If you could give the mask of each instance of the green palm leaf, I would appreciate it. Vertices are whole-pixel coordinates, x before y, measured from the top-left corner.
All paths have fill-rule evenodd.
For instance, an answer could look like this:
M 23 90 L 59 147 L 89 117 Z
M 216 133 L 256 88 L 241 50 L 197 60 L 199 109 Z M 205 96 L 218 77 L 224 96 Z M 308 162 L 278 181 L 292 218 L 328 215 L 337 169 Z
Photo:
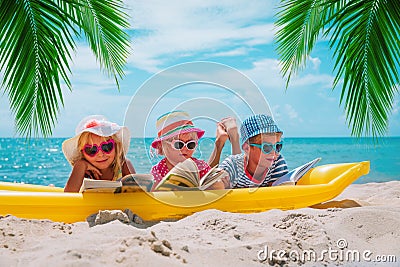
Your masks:
M 116 1 L 78 1 L 28 0 L 0 1 L 0 65 L 3 72 L 2 86 L 9 97 L 11 109 L 15 113 L 17 133 L 27 137 L 41 134 L 45 136 L 50 136 L 59 112 L 60 104 L 63 105 L 63 97 L 61 87 L 62 81 L 71 90 L 71 84 L 68 77 L 70 73 L 69 62 L 71 58 L 71 53 L 75 48 L 74 36 L 79 36 L 77 29 L 81 29 L 88 38 L 92 48 L 104 69 L 118 80 L 123 74 L 123 69 L 128 53 L 129 44 L 127 35 L 120 28 L 128 26 L 125 14 L 120 10 L 122 6 Z M 82 10 L 93 13 L 92 17 L 82 15 Z M 92 28 L 86 26 L 91 21 Z
M 287 84 L 290 80 L 291 76 L 304 66 L 307 58 L 315 44 L 319 34 L 323 29 L 324 24 L 321 18 L 321 13 L 324 12 L 323 7 L 321 7 L 321 1 L 311 0 L 294 0 L 292 1 L 282 1 L 281 10 L 278 14 L 279 18 L 275 25 L 278 29 L 276 36 L 276 39 L 278 44 L 277 51 L 281 58 L 282 70 L 284 76 L 287 76 Z
M 59 109 L 59 103 L 63 104 L 59 74 L 66 78 L 65 83 L 70 87 L 66 72 L 69 71 L 67 60 L 71 58 L 67 43 L 72 44 L 72 38 L 68 31 L 62 31 L 61 28 L 72 28 L 52 1 L 3 1 L 0 5 L 0 34 L 3 38 L 0 53 L 0 63 L 4 72 L 4 77 L 2 83 L 10 99 L 10 106 L 16 117 L 17 132 L 29 136 L 40 131 L 45 135 L 49 134 L 55 122 L 55 116 Z
M 129 27 L 128 16 L 123 10 L 122 1 L 104 0 L 78 0 L 72 3 L 62 1 L 62 4 L 72 17 L 76 18 L 76 22 L 84 33 L 89 44 L 93 52 L 99 60 L 101 66 L 109 75 L 114 77 L 118 85 L 118 78 L 122 78 L 124 74 L 123 70 L 126 60 L 129 55 L 130 44 L 129 39 L 129 35 L 122 30 Z
M 347 119 L 353 135 L 358 136 L 367 135 L 378 136 L 383 135 L 387 132 L 388 124 L 388 116 L 391 111 L 395 94 L 398 90 L 399 76 L 399 53 L 400 9 L 396 0 L 379 1 L 375 0 L 352 0 L 348 1 L 334 0 L 330 1 L 322 0 L 318 1 L 282 1 L 277 27 L 282 27 L 277 34 L 278 49 L 282 62 L 282 72 L 289 82 L 291 75 L 303 66 L 315 43 L 317 34 L 322 33 L 326 37 L 330 38 L 330 45 L 334 52 L 336 76 L 333 84 L 334 88 L 343 82 L 340 103 L 344 102 Z
M 348 121 L 352 128 L 352 134 L 359 136 L 364 134 L 374 136 L 387 134 L 388 115 L 391 111 L 399 80 L 398 70 L 399 62 L 399 52 L 400 10 L 399 5 L 394 3 L 396 1 L 349 1 L 343 9 L 336 13 L 332 20 L 332 25 L 328 31 L 333 33 L 331 40 L 331 47 L 335 49 L 335 67 L 338 71 L 333 86 L 337 86 L 341 78 L 344 78 L 340 102 L 345 101 L 345 108 Z

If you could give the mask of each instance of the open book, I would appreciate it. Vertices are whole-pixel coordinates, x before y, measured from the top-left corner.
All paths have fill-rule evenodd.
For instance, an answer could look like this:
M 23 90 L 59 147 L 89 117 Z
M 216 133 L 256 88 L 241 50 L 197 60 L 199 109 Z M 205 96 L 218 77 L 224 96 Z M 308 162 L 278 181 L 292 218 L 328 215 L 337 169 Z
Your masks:
M 225 170 L 217 168 L 217 166 L 211 168 L 200 180 L 199 174 L 199 170 L 195 162 L 190 158 L 189 158 L 184 161 L 179 163 L 167 173 L 163 179 L 157 184 L 153 190 L 161 191 L 180 190 L 190 190 L 195 189 L 200 190 L 204 190 L 208 188 L 216 182 L 229 175 Z
M 292 170 L 286 174 L 280 177 L 274 182 L 273 181 L 272 186 L 283 185 L 295 185 L 300 178 L 305 174 L 317 163 L 321 160 L 321 158 L 317 158 L 313 160 L 296 168 Z
M 125 176 L 119 180 L 115 181 L 103 180 L 97 180 L 86 178 L 85 177 L 83 181 L 79 192 L 98 192 L 121 193 L 131 192 L 146 191 L 150 191 L 152 186 L 153 176 L 150 174 L 131 174 Z

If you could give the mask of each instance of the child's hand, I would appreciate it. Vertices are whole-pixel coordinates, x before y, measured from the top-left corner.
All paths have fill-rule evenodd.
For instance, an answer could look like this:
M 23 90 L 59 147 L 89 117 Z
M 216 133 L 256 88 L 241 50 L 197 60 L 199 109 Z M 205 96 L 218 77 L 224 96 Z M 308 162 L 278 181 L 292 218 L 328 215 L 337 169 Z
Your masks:
M 236 138 L 239 136 L 238 131 L 237 122 L 236 124 L 236 119 L 232 117 L 225 117 L 227 118 L 223 118 L 220 122 L 223 126 L 225 130 L 228 135 L 230 140 L 232 140 L 232 138 Z
M 224 144 L 229 137 L 228 133 L 227 132 L 223 123 L 219 122 L 217 124 L 216 137 L 216 141 L 222 143 L 220 144 Z
M 77 166 L 77 165 L 85 170 L 85 174 L 92 178 L 93 179 L 100 179 L 102 175 L 100 171 L 95 167 L 87 161 L 83 159 L 79 160 L 75 163 L 75 166 Z

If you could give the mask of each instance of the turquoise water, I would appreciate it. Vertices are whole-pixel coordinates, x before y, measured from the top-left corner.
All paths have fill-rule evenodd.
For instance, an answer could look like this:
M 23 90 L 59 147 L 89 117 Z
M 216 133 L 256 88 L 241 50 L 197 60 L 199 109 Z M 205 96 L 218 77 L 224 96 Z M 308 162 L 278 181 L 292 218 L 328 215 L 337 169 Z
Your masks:
M 382 138 L 378 145 L 374 145 L 370 140 L 366 139 L 357 140 L 353 138 L 286 138 L 282 153 L 285 157 L 290 169 L 294 168 L 317 157 L 323 157 L 319 164 L 325 164 L 364 161 L 369 160 L 371 164 L 371 170 L 369 174 L 358 179 L 355 183 L 382 182 L 393 180 L 400 180 L 400 137 Z M 71 167 L 65 159 L 61 149 L 61 144 L 65 139 L 61 138 L 39 139 L 32 139 L 28 144 L 25 139 L 15 138 L 0 138 L 0 181 L 33 183 L 34 184 L 64 186 L 70 174 Z M 153 164 L 160 158 L 151 158 L 148 149 L 152 139 L 132 139 L 128 157 L 133 163 L 137 172 L 142 173 L 148 172 Z M 195 156 L 207 160 L 213 147 L 213 140 L 209 138 L 203 138 Z M 224 156 L 228 155 L 231 147 L 227 144 L 223 151 Z

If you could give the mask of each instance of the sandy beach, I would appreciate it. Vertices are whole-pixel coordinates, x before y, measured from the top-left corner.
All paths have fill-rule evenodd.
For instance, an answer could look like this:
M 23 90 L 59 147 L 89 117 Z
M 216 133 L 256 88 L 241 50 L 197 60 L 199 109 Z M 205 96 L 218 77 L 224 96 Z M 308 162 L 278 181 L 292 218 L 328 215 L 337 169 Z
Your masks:
M 296 266 L 300 264 L 304 266 L 334 266 L 338 265 L 353 266 L 400 266 L 400 180 L 384 183 L 355 184 L 350 186 L 339 196 L 331 201 L 308 208 L 288 211 L 272 210 L 254 214 L 240 214 L 209 210 L 200 212 L 175 222 L 161 222 L 151 225 L 137 223 L 125 224 L 117 220 L 104 224 L 99 224 L 92 227 L 86 222 L 67 224 L 43 220 L 29 220 L 8 216 L 0 217 L 0 266 L 163 266 L 258 266 L 281 265 Z

